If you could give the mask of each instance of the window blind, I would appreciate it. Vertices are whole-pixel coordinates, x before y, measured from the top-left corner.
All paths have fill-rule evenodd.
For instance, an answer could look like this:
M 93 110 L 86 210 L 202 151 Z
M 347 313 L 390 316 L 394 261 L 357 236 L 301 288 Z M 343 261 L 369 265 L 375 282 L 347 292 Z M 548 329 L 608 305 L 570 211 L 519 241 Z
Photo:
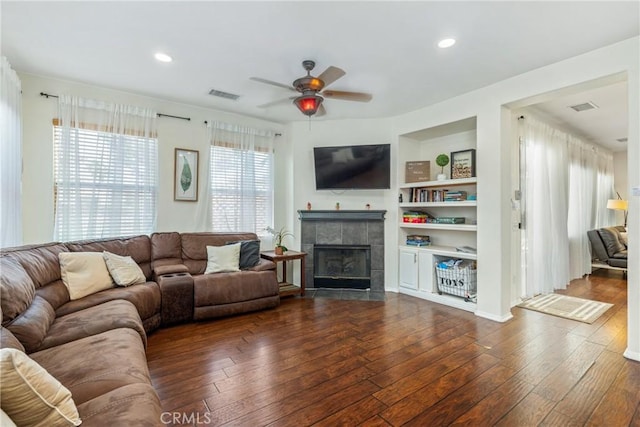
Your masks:
M 230 232 L 237 231 L 254 232 L 259 235 L 264 233 L 265 227 L 272 226 L 273 196 L 273 153 L 259 146 L 249 150 L 239 148 L 227 143 L 216 144 L 210 147 L 210 178 L 211 226 L 213 231 L 221 231 Z
M 157 199 L 157 139 L 131 135 L 125 135 L 92 129 L 54 126 L 54 158 L 56 226 L 56 240 L 75 240 L 151 233 L 155 226 Z

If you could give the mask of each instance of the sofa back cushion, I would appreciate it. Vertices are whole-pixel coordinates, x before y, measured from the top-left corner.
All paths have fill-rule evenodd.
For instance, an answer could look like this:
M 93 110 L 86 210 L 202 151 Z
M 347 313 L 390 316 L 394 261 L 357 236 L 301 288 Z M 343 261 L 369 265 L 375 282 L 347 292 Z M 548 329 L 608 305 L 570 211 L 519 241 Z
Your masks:
M 208 255 L 207 252 L 207 246 L 223 246 L 230 242 L 235 242 L 245 240 L 258 240 L 257 235 L 249 232 L 243 233 L 210 232 L 212 233 L 181 233 L 182 247 L 182 256 L 183 262 L 188 268 L 190 274 L 203 274 L 207 266 Z
M 622 251 L 626 249 L 624 245 L 621 242 L 619 236 L 619 230 L 615 227 L 608 227 L 597 230 L 603 241 L 606 250 L 610 259 L 617 253 Z
M 35 286 L 32 280 L 23 267 L 15 260 L 6 256 L 0 257 L 0 305 L 2 309 L 2 325 L 6 324 L 12 321 L 27 309 L 32 302 L 35 296 Z
M 37 295 L 27 309 L 12 321 L 4 326 L 20 341 L 24 347 L 26 352 L 29 353 L 36 351 L 40 346 L 55 319 L 55 312 L 51 305 L 43 298 Z
M 107 251 L 122 256 L 131 256 L 135 262 L 139 265 L 147 279 L 151 279 L 151 244 L 148 235 L 109 239 L 89 240 L 65 243 L 66 247 L 73 252 L 102 252 Z
M 160 265 L 169 265 L 182 264 L 181 234 L 174 232 L 160 232 L 158 233 L 154 233 L 150 236 L 151 244 L 152 263 L 153 268 Z
M 8 249 L 3 249 L 3 255 L 7 256 L 14 259 L 20 263 L 33 281 L 36 289 L 44 286 L 61 279 L 61 275 L 58 254 L 61 252 L 67 252 L 68 250 L 62 243 L 49 243 L 40 245 L 31 245 Z

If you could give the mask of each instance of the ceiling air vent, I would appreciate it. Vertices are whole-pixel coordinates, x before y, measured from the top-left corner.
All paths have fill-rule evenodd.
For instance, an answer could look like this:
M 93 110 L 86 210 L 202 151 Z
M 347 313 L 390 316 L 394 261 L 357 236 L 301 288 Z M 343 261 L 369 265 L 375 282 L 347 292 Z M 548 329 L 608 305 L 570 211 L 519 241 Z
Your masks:
M 580 112 L 584 111 L 598 108 L 599 107 L 592 102 L 587 102 L 585 103 L 579 104 L 571 106 L 568 107 L 571 108 L 577 112 Z
M 624 138 L 620 138 L 616 139 L 617 141 L 621 143 L 625 143 L 628 142 L 628 138 L 626 137 L 622 137 Z
M 241 95 L 232 94 L 227 92 L 221 91 L 214 89 L 209 90 L 209 95 L 215 96 L 227 99 L 233 100 L 237 100 L 240 96 Z

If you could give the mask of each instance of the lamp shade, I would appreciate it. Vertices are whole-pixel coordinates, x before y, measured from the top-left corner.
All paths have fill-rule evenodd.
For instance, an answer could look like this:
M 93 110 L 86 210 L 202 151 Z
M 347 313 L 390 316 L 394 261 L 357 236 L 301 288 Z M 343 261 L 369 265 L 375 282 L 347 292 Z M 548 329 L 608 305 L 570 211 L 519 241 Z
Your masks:
M 303 94 L 302 96 L 295 98 L 293 102 L 302 113 L 308 116 L 311 116 L 315 114 L 322 103 L 323 98 L 313 93 L 310 94 Z
M 625 212 L 628 208 L 628 202 L 627 200 L 617 199 L 609 199 L 607 203 L 607 207 L 608 209 L 619 210 L 625 210 Z

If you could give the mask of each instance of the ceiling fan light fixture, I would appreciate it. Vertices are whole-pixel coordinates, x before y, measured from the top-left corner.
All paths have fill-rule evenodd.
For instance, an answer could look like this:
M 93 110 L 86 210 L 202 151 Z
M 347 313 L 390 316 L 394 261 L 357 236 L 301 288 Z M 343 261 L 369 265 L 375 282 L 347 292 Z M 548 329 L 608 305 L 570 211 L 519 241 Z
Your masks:
M 314 93 L 304 94 L 294 99 L 293 102 L 296 106 L 304 115 L 311 116 L 317 113 L 318 109 L 323 101 L 323 97 L 319 96 Z

